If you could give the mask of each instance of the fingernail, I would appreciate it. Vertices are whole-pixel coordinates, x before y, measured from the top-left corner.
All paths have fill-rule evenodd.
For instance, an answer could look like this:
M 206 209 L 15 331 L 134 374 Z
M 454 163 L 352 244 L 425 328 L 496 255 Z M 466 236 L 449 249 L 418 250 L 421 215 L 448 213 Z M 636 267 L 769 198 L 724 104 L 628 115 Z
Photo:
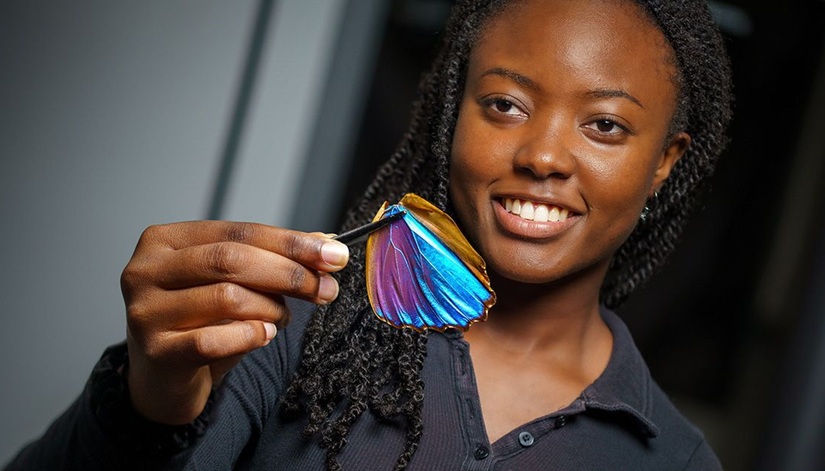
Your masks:
M 318 297 L 322 300 L 326 302 L 331 302 L 337 297 L 338 293 L 338 285 L 336 281 L 331 276 L 327 275 L 322 275 L 320 279 L 318 294 Z
M 264 324 L 266 339 L 268 341 L 272 340 L 275 336 L 277 332 L 277 327 L 273 324 L 268 322 L 264 322 Z
M 328 264 L 335 267 L 341 267 L 347 264 L 349 255 L 349 251 L 347 246 L 339 242 L 334 241 L 324 242 L 321 248 L 322 259 Z

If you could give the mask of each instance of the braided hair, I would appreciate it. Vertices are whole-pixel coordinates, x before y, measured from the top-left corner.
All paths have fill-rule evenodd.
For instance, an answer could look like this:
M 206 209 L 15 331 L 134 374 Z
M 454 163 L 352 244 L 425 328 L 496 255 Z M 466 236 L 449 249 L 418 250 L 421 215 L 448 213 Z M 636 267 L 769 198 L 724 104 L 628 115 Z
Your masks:
M 426 354 L 427 334 L 407 329 L 397 329 L 377 320 L 369 307 L 365 284 L 365 251 L 363 246 L 352 248 L 349 266 L 338 275 L 341 295 L 333 304 L 320 307 L 310 322 L 305 333 L 301 363 L 282 400 L 282 414 L 287 417 L 306 416 L 305 436 L 315 437 L 326 451 L 327 469 L 341 469 L 337 458 L 355 421 L 368 409 L 379 420 L 402 420 L 406 428 L 406 442 L 395 469 L 405 469 L 416 451 L 423 429 L 421 412 L 425 395 L 421 372 Z M 672 50 L 678 73 L 677 107 L 671 126 L 671 135 L 684 130 L 693 138 L 690 146 L 674 167 L 666 184 L 648 205 L 650 212 L 615 254 L 601 292 L 601 301 L 614 308 L 649 278 L 672 251 L 688 219 L 695 210 L 700 187 L 712 173 L 726 140 L 724 132 L 731 115 L 730 70 L 723 44 L 706 4 L 701 0 L 677 2 L 666 0 L 636 0 L 649 19 L 662 31 Z M 517 0 L 459 0 L 447 25 L 442 47 L 429 72 L 423 74 L 409 127 L 396 151 L 382 167 L 354 207 L 347 214 L 342 231 L 368 222 L 384 201 L 396 202 L 407 192 L 415 192 L 445 211 L 450 211 L 448 173 L 450 153 L 471 49 L 489 19 Z

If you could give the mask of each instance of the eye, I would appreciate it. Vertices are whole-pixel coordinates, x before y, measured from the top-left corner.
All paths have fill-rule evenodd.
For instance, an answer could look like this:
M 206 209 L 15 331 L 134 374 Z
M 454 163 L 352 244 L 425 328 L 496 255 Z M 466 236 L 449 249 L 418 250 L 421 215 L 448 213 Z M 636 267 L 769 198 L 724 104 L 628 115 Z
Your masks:
M 508 114 L 516 108 L 514 104 L 506 100 L 502 99 L 496 99 L 491 105 L 495 110 L 501 113 Z
M 527 113 L 515 101 L 506 97 L 498 96 L 493 96 L 481 100 L 481 104 L 487 113 L 495 117 L 520 118 L 527 118 Z
M 627 125 L 618 122 L 618 120 L 612 117 L 597 117 L 583 126 L 594 139 L 612 142 L 622 141 L 625 137 L 635 134 Z
M 604 120 L 599 120 L 594 123 L 597 130 L 602 133 L 611 134 L 622 131 L 621 127 L 616 123 L 610 120 L 602 119 Z

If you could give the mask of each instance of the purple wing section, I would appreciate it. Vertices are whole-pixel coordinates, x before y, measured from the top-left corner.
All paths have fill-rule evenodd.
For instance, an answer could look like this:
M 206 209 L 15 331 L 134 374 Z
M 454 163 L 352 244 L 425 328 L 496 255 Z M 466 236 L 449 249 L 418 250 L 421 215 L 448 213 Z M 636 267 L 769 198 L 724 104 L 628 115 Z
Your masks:
M 454 252 L 429 229 L 418 221 L 412 214 L 408 213 L 402 218 L 372 234 L 368 246 L 367 269 L 368 290 L 373 309 L 378 317 L 396 327 L 411 327 L 418 330 L 429 329 L 443 330 L 450 327 L 465 330 L 471 323 L 485 317 L 494 295 Z M 388 207 L 385 216 L 401 210 L 398 205 Z

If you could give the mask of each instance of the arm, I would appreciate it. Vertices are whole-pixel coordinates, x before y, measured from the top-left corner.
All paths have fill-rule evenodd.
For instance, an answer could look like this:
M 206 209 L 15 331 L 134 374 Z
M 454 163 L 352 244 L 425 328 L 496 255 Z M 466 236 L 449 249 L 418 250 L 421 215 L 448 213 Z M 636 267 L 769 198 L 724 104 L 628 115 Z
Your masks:
M 39 441 L 24 449 L 8 469 L 128 469 L 178 469 L 188 458 L 190 445 L 152 452 L 147 447 L 133 446 L 145 442 L 141 437 L 164 436 L 164 432 L 193 426 L 205 409 L 210 397 L 226 375 L 245 355 L 268 344 L 290 316 L 284 297 L 289 296 L 315 303 L 330 303 L 337 295 L 338 285 L 329 274 L 347 264 L 347 247 L 320 234 L 309 234 L 260 225 L 210 221 L 202 221 L 151 227 L 145 231 L 121 279 L 127 310 L 127 330 L 128 368 L 109 365 L 110 378 L 122 381 L 126 391 L 128 413 L 102 414 L 95 392 L 100 390 L 100 375 L 94 375 L 81 396 Z

